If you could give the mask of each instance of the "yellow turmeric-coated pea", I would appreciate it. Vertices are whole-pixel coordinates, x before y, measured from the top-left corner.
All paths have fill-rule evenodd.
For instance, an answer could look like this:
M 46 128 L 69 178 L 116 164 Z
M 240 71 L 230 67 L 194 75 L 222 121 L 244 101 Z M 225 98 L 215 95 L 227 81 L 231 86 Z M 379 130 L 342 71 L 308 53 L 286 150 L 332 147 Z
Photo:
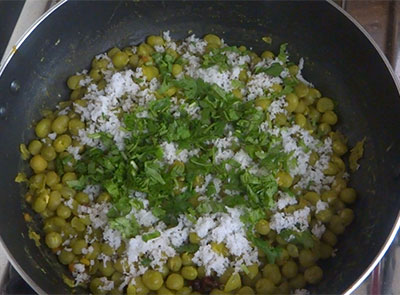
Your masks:
M 208 34 L 204 36 L 204 40 L 209 44 L 213 44 L 217 46 L 218 47 L 222 46 L 221 45 L 221 39 L 217 36 L 213 34 Z
M 31 168 L 36 172 L 34 173 L 39 173 L 45 170 L 46 169 L 48 164 L 46 160 L 40 155 L 36 155 L 31 158 L 30 163 Z

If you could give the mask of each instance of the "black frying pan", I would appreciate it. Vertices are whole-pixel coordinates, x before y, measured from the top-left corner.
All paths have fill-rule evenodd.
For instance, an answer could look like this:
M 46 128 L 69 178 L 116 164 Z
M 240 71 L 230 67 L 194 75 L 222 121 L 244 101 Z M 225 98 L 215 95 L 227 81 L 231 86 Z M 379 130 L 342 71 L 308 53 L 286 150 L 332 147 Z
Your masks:
M 252 2 L 167 1 L 163 2 L 118 2 L 70 1 L 60 6 L 45 18 L 26 38 L 3 70 L 0 79 L 0 193 L 0 235 L 15 267 L 38 293 L 71 293 L 70 289 L 62 282 L 61 273 L 68 273 L 45 247 L 38 249 L 28 237 L 26 224 L 22 216 L 24 209 L 21 187 L 14 182 L 15 175 L 23 168 L 18 149 L 20 143 L 29 141 L 33 136 L 31 124 L 40 117 L 40 110 L 46 107 L 52 108 L 59 101 L 67 98 L 68 91 L 64 82 L 68 75 L 88 66 L 92 57 L 116 45 L 121 47 L 143 41 L 145 36 L 169 29 L 176 40 L 188 36 L 188 31 L 201 35 L 212 32 L 221 36 L 230 44 L 251 46 L 258 52 L 265 50 L 267 45 L 260 39 L 266 35 L 272 36 L 273 42 L 271 49 L 276 50 L 280 43 L 288 42 L 293 61 L 297 61 L 300 56 L 306 57 L 304 76 L 316 85 L 324 94 L 337 100 L 340 122 L 339 129 L 349 137 L 350 145 L 367 136 L 365 155 L 360 168 L 352 178 L 352 184 L 359 193 L 359 200 L 354 206 L 356 219 L 339 241 L 337 257 L 324 263 L 324 280 L 312 290 L 316 293 L 340 293 L 352 291 L 379 260 L 389 245 L 399 225 L 400 191 L 400 104 L 399 93 L 392 73 L 385 58 L 374 46 L 365 34 L 351 19 L 329 2 Z M 41 225 L 37 223 L 33 226 L 39 231 Z

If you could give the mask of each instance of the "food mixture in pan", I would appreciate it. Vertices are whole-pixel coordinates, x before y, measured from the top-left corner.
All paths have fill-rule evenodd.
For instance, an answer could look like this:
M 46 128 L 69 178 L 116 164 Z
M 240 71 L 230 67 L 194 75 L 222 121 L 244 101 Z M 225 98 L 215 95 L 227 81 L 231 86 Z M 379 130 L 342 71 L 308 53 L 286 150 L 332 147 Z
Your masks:
M 229 46 L 216 35 L 210 34 L 201 39 L 193 35 L 176 43 L 166 32 L 159 36 L 149 36 L 145 43 L 123 49 L 115 48 L 94 58 L 90 68 L 68 78 L 67 84 L 71 92 L 69 100 L 59 104 L 55 111 L 45 111 L 35 128 L 37 138 L 21 148 L 33 171 L 29 179 L 26 200 L 43 221 L 42 240 L 70 270 L 70 278 L 64 278 L 70 285 L 87 287 L 92 294 L 290 294 L 307 294 L 307 285 L 317 284 L 323 277 L 320 261 L 335 256 L 337 239 L 354 218 L 353 210 L 347 207 L 356 200 L 356 191 L 347 185 L 349 175 L 342 157 L 348 150 L 345 137 L 333 128 L 338 120 L 333 99 L 326 97 L 302 76 L 303 58 L 296 64 L 290 61 L 285 43 L 278 52 L 264 51 L 260 56 L 244 46 Z

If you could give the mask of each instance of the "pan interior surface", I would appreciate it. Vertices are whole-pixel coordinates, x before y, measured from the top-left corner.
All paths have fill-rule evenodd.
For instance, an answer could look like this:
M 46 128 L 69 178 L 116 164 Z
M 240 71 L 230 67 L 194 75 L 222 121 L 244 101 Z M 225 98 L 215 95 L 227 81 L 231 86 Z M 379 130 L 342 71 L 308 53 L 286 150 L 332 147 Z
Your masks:
M 400 204 L 398 194 L 400 190 L 400 131 L 400 103 L 399 94 L 390 72 L 374 47 L 359 29 L 335 8 L 327 2 L 299 2 L 295 1 L 247 2 L 171 1 L 125 2 L 69 1 L 53 12 L 31 34 L 19 48 L 0 77 L 0 104 L 6 111 L 0 119 L 1 156 L 0 161 L 0 188 L 3 193 L 0 199 L 0 234 L 6 247 L 19 266 L 34 283 L 46 293 L 71 293 L 70 289 L 62 282 L 61 273 L 68 273 L 57 261 L 56 257 L 44 247 L 38 249 L 29 237 L 28 228 L 22 214 L 27 210 L 23 204 L 23 190 L 14 181 L 15 175 L 24 168 L 19 153 L 19 144 L 27 142 L 33 138 L 32 123 L 41 117 L 40 111 L 45 108 L 54 108 L 59 101 L 67 99 L 69 94 L 64 82 L 68 76 L 89 66 L 92 58 L 114 46 L 122 47 L 142 42 L 147 35 L 156 34 L 169 30 L 174 39 L 181 39 L 192 33 L 201 36 L 208 33 L 214 33 L 220 36 L 229 44 L 251 46 L 258 54 L 267 49 L 276 51 L 281 43 L 287 43 L 292 62 L 297 62 L 300 57 L 305 57 L 304 77 L 315 85 L 323 94 L 336 100 L 340 123 L 338 129 L 348 137 L 351 146 L 366 136 L 364 158 L 361 162 L 361 168 L 352 176 L 351 185 L 356 188 L 359 195 L 358 201 L 353 207 L 357 216 L 354 222 L 339 239 L 337 256 L 323 263 L 324 280 L 309 290 L 316 294 L 336 294 L 344 292 L 351 284 L 355 282 L 378 254 L 390 233 L 398 215 Z M 263 36 L 272 36 L 273 44 L 269 45 L 262 41 Z M 41 226 L 38 222 L 31 226 L 39 232 Z M 19 84 L 19 89 L 9 88 L 12 82 Z

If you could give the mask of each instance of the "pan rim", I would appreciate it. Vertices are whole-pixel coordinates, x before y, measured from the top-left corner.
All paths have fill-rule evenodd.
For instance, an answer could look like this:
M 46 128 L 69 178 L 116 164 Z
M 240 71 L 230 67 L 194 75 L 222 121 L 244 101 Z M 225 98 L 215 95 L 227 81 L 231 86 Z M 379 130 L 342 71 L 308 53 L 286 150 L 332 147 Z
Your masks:
M 343 293 L 343 295 L 349 295 L 357 289 L 367 278 L 373 271 L 378 264 L 379 264 L 389 248 L 392 244 L 400 228 L 400 209 L 399 211 L 394 224 L 390 232 L 383 245 L 375 257 L 366 269 Z M 374 47 L 380 56 L 386 67 L 389 71 L 392 78 L 396 86 L 398 92 L 400 95 L 400 80 L 396 75 L 393 68 L 389 62 L 386 56 L 382 50 L 376 42 L 372 37 L 366 30 L 357 20 L 341 7 L 332 0 L 325 0 L 340 12 L 358 28 L 364 35 Z
M 391 245 L 400 229 L 400 209 L 390 233 L 378 253 L 369 265 L 363 272 L 343 293 L 343 295 L 349 295 L 353 292 L 365 281 L 382 259 Z M 363 28 L 359 22 L 346 11 L 332 0 L 324 0 L 338 10 L 341 13 L 358 28 L 373 46 L 378 53 L 390 74 L 396 86 L 397 90 L 400 96 L 400 81 L 382 50 L 368 32 Z M 69 0 L 62 0 L 47 11 L 34 22 L 20 38 L 16 43 L 13 50 L 9 52 L 4 62 L 0 67 L 0 77 L 1 77 L 7 66 L 12 59 L 16 51 L 20 48 L 23 43 L 38 26 L 50 15 Z M 8 260 L 25 281 L 29 284 L 36 293 L 41 294 L 47 294 L 24 270 L 10 252 L 2 237 L 0 235 L 0 243 L 3 247 Z

